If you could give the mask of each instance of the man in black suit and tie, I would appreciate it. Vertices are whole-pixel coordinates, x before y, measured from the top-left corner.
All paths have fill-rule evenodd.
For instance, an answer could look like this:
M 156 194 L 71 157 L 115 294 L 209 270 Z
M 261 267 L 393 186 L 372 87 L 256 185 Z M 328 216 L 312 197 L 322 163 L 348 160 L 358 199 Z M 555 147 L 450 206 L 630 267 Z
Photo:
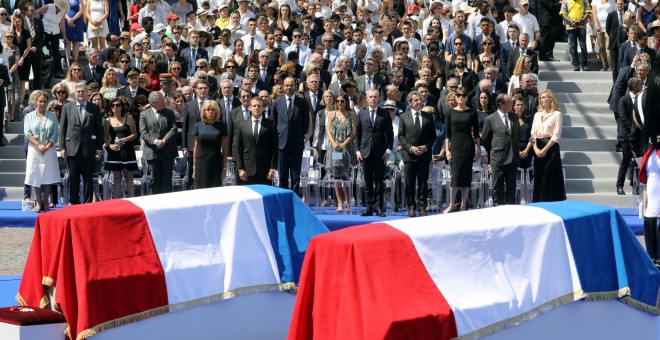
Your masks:
M 173 160 L 178 156 L 176 141 L 177 128 L 174 112 L 166 107 L 166 101 L 164 95 L 156 90 L 149 94 L 149 103 L 152 107 L 140 113 L 139 124 L 141 133 L 141 137 L 144 142 L 143 157 L 148 162 L 151 172 L 153 180 L 152 185 L 152 190 L 153 194 L 167 193 L 172 191 Z
M 27 13 L 26 13 L 24 26 L 30 33 L 32 38 L 31 42 L 32 66 L 32 71 L 34 75 L 31 90 L 39 89 L 43 89 L 42 82 L 43 79 L 42 74 L 43 46 L 44 48 L 45 38 L 44 25 L 41 19 L 35 17 L 35 5 L 30 2 L 27 6 Z M 52 62 L 60 62 L 55 60 Z
M 0 93 L 4 93 L 8 85 L 10 85 L 9 75 L 7 67 L 3 64 L 0 64 Z M 2 141 L 4 132 L 4 119 L 0 119 L 0 147 L 5 146 Z M 4 112 L 6 105 L 6 99 L 4 95 L 0 95 L 0 112 Z
M 269 90 L 274 84 L 274 77 L 276 69 L 269 65 L 270 63 L 270 57 L 268 51 L 263 50 L 259 52 L 258 77 L 266 86 Z
M 365 92 L 370 89 L 375 89 L 379 91 L 379 94 L 382 87 L 385 86 L 385 81 L 382 76 L 378 72 L 378 62 L 372 58 L 368 58 L 366 62 L 364 67 L 365 73 L 355 79 L 358 86 L 358 91 Z
M 637 42 L 635 47 L 629 48 L 626 51 L 623 60 L 623 65 L 631 65 L 634 57 L 636 55 L 644 53 L 648 54 L 650 58 L 650 63 L 652 63 L 655 56 L 655 50 L 648 47 L 648 38 L 647 33 L 639 29 L 636 34 Z
M 88 87 L 84 85 L 75 85 L 75 101 L 65 104 L 62 109 L 60 120 L 60 131 L 59 140 L 62 141 L 60 147 L 62 157 L 68 162 L 69 176 L 70 204 L 80 204 L 80 197 L 79 193 L 81 174 L 84 188 L 84 203 L 92 202 L 93 196 L 93 176 L 95 161 L 102 156 L 103 134 L 101 113 L 99 107 L 88 101 Z
M 422 109 L 422 97 L 417 91 L 413 91 L 408 94 L 408 102 L 411 109 L 400 116 L 398 136 L 402 151 L 403 156 L 406 186 L 405 193 L 408 205 L 408 217 L 416 217 L 416 208 L 419 208 L 420 216 L 426 216 L 427 212 L 426 208 L 427 204 L 429 169 L 431 158 L 431 150 L 436 138 L 434 119 L 432 115 L 421 111 Z
M 497 107 L 497 111 L 489 116 L 485 119 L 481 138 L 483 142 L 489 141 L 491 146 L 490 157 L 490 164 L 493 170 L 492 179 L 494 201 L 495 205 L 516 204 L 516 178 L 517 170 L 520 158 L 520 153 L 518 149 L 518 139 L 519 127 L 517 115 L 511 112 L 512 106 L 512 100 L 510 96 L 506 94 L 499 94 L 495 100 Z
M 493 46 L 491 46 L 491 52 L 496 55 L 499 55 L 500 44 L 501 46 L 499 37 L 495 34 L 493 34 L 494 28 L 492 21 L 487 17 L 482 17 L 480 21 L 480 25 L 482 33 L 476 36 L 473 40 L 473 44 L 471 47 L 474 55 L 480 55 L 483 51 L 483 41 L 486 37 L 490 37 L 493 41 Z
M 184 49 L 180 52 L 180 56 L 183 61 L 187 67 L 188 71 L 186 73 L 188 77 L 193 76 L 196 70 L 196 61 L 199 59 L 204 59 L 209 60 L 208 53 L 206 49 L 199 47 L 199 32 L 196 30 L 192 30 L 189 34 L 189 38 L 190 46 Z
M 362 162 L 365 184 L 366 210 L 360 215 L 365 216 L 372 216 L 374 211 L 374 204 L 376 207 L 376 216 L 385 217 L 384 208 L 384 180 L 386 163 L 392 151 L 393 141 L 393 130 L 391 118 L 389 114 L 385 109 L 378 107 L 379 95 L 378 91 L 374 89 L 367 90 L 367 99 L 368 107 L 358 113 L 356 140 L 358 149 L 357 154 L 357 161 Z
M 241 124 L 236 137 L 237 145 L 235 156 L 239 177 L 245 184 L 271 184 L 274 178 L 277 165 L 278 147 L 278 135 L 277 130 L 273 121 L 262 116 L 264 108 L 263 100 L 258 97 L 253 97 L 250 102 L 251 118 Z
M 307 134 L 310 122 L 309 115 L 309 109 L 305 100 L 295 95 L 296 91 L 295 79 L 292 77 L 287 77 L 284 81 L 284 91 L 285 95 L 276 99 L 273 104 L 273 115 L 278 129 L 279 143 L 278 167 L 280 188 L 289 189 L 289 178 L 291 178 L 291 189 L 300 196 L 300 176 L 302 157 L 304 146 L 309 138 Z
M 508 69 L 508 58 L 511 53 L 513 49 L 517 48 L 518 45 L 519 33 L 520 30 L 518 26 L 515 22 L 510 22 L 507 31 L 508 36 L 509 40 L 505 42 L 501 45 L 499 57 L 500 63 L 500 73 L 506 77 Z
M 630 136 L 633 123 L 641 126 L 641 121 L 637 119 L 633 119 L 634 103 L 634 98 L 643 90 L 643 84 L 641 79 L 635 77 L 628 80 L 627 86 L 630 91 L 619 100 L 618 107 L 619 120 L 617 125 L 619 138 L 621 142 L 622 153 L 623 157 L 619 167 L 616 184 L 617 195 L 625 195 L 623 188 L 625 181 L 625 177 L 628 170 L 633 155 L 630 143 Z
M 233 109 L 228 117 L 227 130 L 229 138 L 228 139 L 230 150 L 228 157 L 233 157 L 233 153 L 237 151 L 236 138 L 237 132 L 243 122 L 249 120 L 251 115 L 250 112 L 250 102 L 254 94 L 248 89 L 243 88 L 239 90 L 239 97 L 241 104 Z
M 610 51 L 610 65 L 612 69 L 612 73 L 613 81 L 615 81 L 618 75 L 619 66 L 618 63 L 618 54 L 621 44 L 621 39 L 622 31 L 625 9 L 625 0 L 616 0 L 616 10 L 609 13 L 606 19 L 606 31 L 608 35 L 608 48 Z
M 238 97 L 234 96 L 233 92 L 234 88 L 233 85 L 233 81 L 229 79 L 225 79 L 220 81 L 219 87 L 220 91 L 220 96 L 217 100 L 221 110 L 223 123 L 224 122 L 227 126 L 231 111 L 235 108 L 240 107 L 241 103 Z
M 88 66 L 83 67 L 83 78 L 86 82 L 91 80 L 95 80 L 98 84 L 102 84 L 102 79 L 106 70 L 102 66 L 98 64 L 99 60 L 99 51 L 93 48 L 88 48 L 85 53 L 89 63 Z
M 199 80 L 196 84 L 194 89 L 196 96 L 190 101 L 186 103 L 183 115 L 182 134 L 182 146 L 183 156 L 187 158 L 188 164 L 188 168 L 192 170 L 193 164 L 193 152 L 195 140 L 195 136 L 193 134 L 193 128 L 201 119 L 201 108 L 203 103 L 208 99 L 209 85 L 207 81 L 203 80 Z M 192 177 L 192 171 L 189 171 L 188 176 L 188 190 L 193 186 L 194 181 Z
M 173 42 L 169 42 L 164 45 L 163 50 L 164 58 L 157 60 L 156 67 L 156 71 L 159 73 L 169 73 L 169 67 L 172 62 L 176 61 L 180 63 L 182 68 L 179 74 L 183 75 L 187 74 L 187 69 L 185 61 L 184 61 L 176 55 L 176 46 Z
M 304 94 L 305 100 L 310 111 L 310 123 L 309 128 L 308 135 L 311 135 L 316 124 L 317 113 L 324 108 L 322 100 L 322 94 L 319 90 L 320 78 L 317 74 L 312 74 L 307 77 L 306 83 L 307 85 L 307 90 Z
M 632 25 L 627 28 L 627 40 L 620 44 L 618 57 L 617 64 L 620 70 L 627 66 L 631 66 L 630 64 L 626 65 L 623 62 L 625 54 L 628 49 L 635 48 L 636 46 L 637 32 L 639 29 L 637 25 Z
M 123 97 L 127 99 L 129 106 L 130 106 L 137 95 L 144 95 L 148 97 L 150 91 L 143 88 L 138 85 L 138 79 L 140 72 L 137 68 L 133 67 L 128 69 L 124 72 L 124 76 L 128 83 L 128 86 L 120 88 L 117 92 L 117 97 Z
M 508 58 L 507 65 L 508 65 L 507 76 L 510 78 L 512 75 L 516 64 L 519 57 L 524 56 L 530 56 L 532 59 L 532 64 L 530 72 L 538 74 L 539 70 L 538 65 L 538 57 L 536 53 L 532 49 L 528 48 L 529 41 L 529 37 L 526 33 L 522 33 L 519 38 L 519 45 L 515 50 L 514 48 Z

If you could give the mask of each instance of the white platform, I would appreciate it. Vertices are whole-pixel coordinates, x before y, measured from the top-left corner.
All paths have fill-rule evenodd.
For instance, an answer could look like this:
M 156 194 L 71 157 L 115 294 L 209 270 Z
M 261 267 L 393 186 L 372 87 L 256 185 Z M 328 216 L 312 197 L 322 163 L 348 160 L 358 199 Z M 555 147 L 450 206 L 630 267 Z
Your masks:
M 595 339 L 612 340 L 616 339 L 655 340 L 660 339 L 660 317 L 632 308 L 617 300 L 608 301 L 576 302 L 565 305 L 546 312 L 533 319 L 516 326 L 505 329 L 481 339 L 494 340 L 528 339 L 541 340 L 578 340 Z
M 27 326 L 20 326 L 4 323 L 0 323 L 0 339 L 5 340 L 64 340 L 65 338 L 64 331 L 66 327 L 66 323 L 61 323 Z

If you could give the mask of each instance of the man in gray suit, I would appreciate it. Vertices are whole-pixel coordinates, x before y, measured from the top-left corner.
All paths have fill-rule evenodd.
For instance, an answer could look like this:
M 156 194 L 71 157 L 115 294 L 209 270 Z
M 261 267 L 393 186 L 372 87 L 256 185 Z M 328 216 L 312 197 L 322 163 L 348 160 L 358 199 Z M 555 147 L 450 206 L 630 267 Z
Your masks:
M 517 169 L 520 158 L 520 154 L 518 150 L 518 141 L 519 125 L 517 116 L 511 112 L 512 106 L 512 100 L 510 96 L 506 94 L 499 94 L 496 98 L 497 111 L 485 118 L 483 130 L 481 137 L 483 142 L 492 139 L 490 155 L 490 163 L 492 167 L 492 180 L 494 200 L 495 205 L 516 204 L 516 177 Z
M 381 88 L 386 85 L 385 81 L 379 73 L 378 62 L 372 58 L 368 58 L 365 64 L 365 74 L 364 74 L 355 78 L 358 87 L 358 91 L 366 92 L 371 89 L 375 89 L 380 92 Z
M 173 111 L 166 108 L 166 103 L 164 95 L 157 90 L 149 94 L 149 103 L 152 107 L 140 113 L 139 125 L 141 133 L 141 137 L 144 141 L 143 157 L 148 163 L 153 177 L 152 190 L 154 194 L 172 192 L 172 181 L 173 161 L 177 154 L 176 137 L 177 131 L 175 115 Z
M 80 204 L 80 198 L 79 191 L 81 174 L 84 187 L 84 203 L 92 202 L 93 196 L 93 175 L 95 160 L 102 156 L 103 133 L 101 113 L 99 107 L 88 101 L 88 85 L 80 84 L 75 86 L 75 101 L 65 104 L 62 109 L 60 121 L 60 126 L 61 156 L 67 161 L 70 177 L 69 181 L 70 199 L 70 204 Z

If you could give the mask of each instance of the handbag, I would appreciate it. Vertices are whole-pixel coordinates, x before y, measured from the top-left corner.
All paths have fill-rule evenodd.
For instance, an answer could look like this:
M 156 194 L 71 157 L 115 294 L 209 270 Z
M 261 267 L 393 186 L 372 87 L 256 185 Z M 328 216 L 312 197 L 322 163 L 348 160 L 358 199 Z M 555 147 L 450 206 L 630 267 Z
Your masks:
M 89 23 L 89 26 L 92 32 L 96 32 L 94 33 L 101 32 L 103 29 L 103 24 L 97 25 L 96 25 Z
M 536 144 L 539 149 L 541 149 L 545 148 L 546 145 L 550 142 L 550 138 L 536 138 Z

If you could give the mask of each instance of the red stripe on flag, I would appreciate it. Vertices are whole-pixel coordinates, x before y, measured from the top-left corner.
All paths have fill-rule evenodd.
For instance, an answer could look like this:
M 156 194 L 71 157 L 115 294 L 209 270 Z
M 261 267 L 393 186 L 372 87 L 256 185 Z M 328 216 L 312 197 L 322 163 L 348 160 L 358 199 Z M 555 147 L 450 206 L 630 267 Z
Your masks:
M 34 235 L 19 290 L 20 295 L 28 305 L 38 306 L 44 292 L 41 278 L 52 279 L 56 290 L 56 301 L 61 307 L 70 328 L 70 334 L 74 339 L 81 332 L 103 323 L 156 308 L 168 305 L 167 292 L 163 269 L 154 245 L 146 218 L 142 210 L 131 202 L 124 200 L 112 200 L 102 202 L 69 207 L 38 216 Z
M 289 332 L 289 339 L 449 339 L 457 337 L 457 330 L 452 310 L 426 270 L 409 236 L 384 223 L 378 223 L 345 229 L 314 237 L 311 241 L 305 257 L 293 316 Z M 383 273 L 390 273 L 388 280 L 372 280 Z

